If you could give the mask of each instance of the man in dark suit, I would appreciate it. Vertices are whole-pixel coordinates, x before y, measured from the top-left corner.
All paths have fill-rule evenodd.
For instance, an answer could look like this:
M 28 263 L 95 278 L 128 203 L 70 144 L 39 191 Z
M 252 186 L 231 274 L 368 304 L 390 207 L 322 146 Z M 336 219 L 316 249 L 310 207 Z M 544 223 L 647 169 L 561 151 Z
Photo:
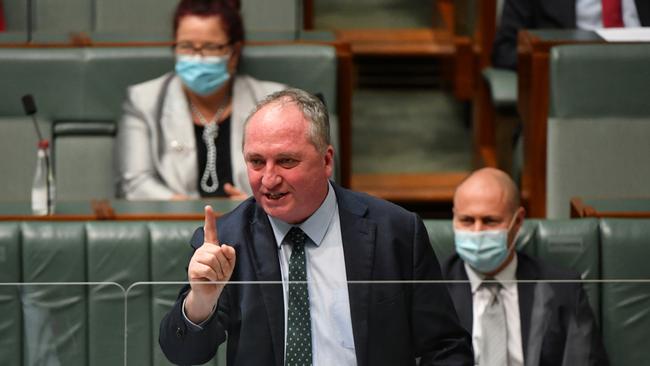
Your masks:
M 524 210 L 520 205 L 518 191 L 513 181 L 503 172 L 490 167 L 475 172 L 458 187 L 454 196 L 454 216 L 453 221 L 456 253 L 442 264 L 443 276 L 448 280 L 469 280 L 469 283 L 453 283 L 448 286 L 462 325 L 472 334 L 476 363 L 481 366 L 496 364 L 512 366 L 607 365 L 608 361 L 589 303 L 580 283 L 578 274 L 549 265 L 515 250 L 515 237 L 524 220 Z M 569 282 L 543 282 L 546 280 L 569 280 Z M 515 280 L 534 281 L 516 284 Z M 491 361 L 500 357 L 501 362 Z
M 493 48 L 493 66 L 501 68 L 517 69 L 517 32 L 522 29 L 584 29 L 591 30 L 604 27 L 627 27 L 650 26 L 650 2 L 646 0 L 505 0 Z M 606 13 L 605 20 L 602 14 Z
M 333 149 L 330 143 L 327 113 L 321 101 L 301 90 L 291 89 L 273 94 L 260 104 L 247 121 L 243 149 L 253 196 L 215 223 L 211 209 L 206 207 L 204 230 L 197 230 L 191 242 L 195 251 L 187 270 L 191 285 L 184 288 L 174 306 L 161 323 L 159 342 L 167 358 L 174 363 L 195 364 L 207 362 L 226 339 L 228 365 L 341 365 L 373 366 L 418 365 L 473 365 L 469 335 L 460 325 L 445 284 L 422 283 L 418 280 L 440 280 L 441 274 L 423 223 L 416 215 L 385 201 L 344 189 L 329 181 L 333 167 Z M 386 283 L 368 283 L 364 281 L 390 281 Z

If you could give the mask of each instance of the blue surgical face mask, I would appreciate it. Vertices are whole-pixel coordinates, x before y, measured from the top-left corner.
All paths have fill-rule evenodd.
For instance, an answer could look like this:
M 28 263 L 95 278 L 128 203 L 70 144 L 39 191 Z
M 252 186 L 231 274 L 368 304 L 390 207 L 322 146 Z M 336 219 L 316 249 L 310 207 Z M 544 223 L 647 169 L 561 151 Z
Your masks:
M 509 254 L 508 241 L 508 235 L 516 216 L 514 216 L 507 229 L 488 230 L 480 231 L 471 231 L 454 229 L 455 245 L 456 251 L 461 258 L 473 268 L 479 272 L 484 273 L 489 273 L 495 270 L 505 261 Z
M 208 95 L 214 92 L 228 81 L 230 77 L 228 70 L 228 66 L 229 56 L 218 56 L 202 57 L 198 55 L 178 55 L 176 59 L 175 71 L 182 81 L 184 85 L 192 91 L 200 95 Z

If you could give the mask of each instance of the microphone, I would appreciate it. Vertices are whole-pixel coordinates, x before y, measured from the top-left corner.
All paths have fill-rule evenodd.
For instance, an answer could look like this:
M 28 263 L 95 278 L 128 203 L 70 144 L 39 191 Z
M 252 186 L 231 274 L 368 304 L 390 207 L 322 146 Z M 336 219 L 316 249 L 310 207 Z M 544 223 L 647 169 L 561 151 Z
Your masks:
M 37 122 L 35 114 L 36 114 L 37 110 L 33 96 L 30 94 L 26 94 L 21 98 L 25 114 L 32 117 L 32 121 L 34 125 L 39 141 L 42 141 L 43 139 L 40 129 Z

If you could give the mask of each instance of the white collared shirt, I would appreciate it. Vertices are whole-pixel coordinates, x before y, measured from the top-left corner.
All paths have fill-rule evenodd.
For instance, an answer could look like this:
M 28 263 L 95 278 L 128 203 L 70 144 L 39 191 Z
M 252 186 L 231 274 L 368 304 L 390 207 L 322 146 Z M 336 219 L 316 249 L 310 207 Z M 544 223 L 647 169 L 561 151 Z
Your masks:
M 313 366 L 339 365 L 344 366 L 357 366 L 352 327 L 349 297 L 338 206 L 333 188 L 330 183 L 326 198 L 319 208 L 305 221 L 298 226 L 303 230 L 309 239 L 305 245 L 305 249 L 312 332 L 312 350 Z M 292 225 L 269 216 L 270 221 L 277 244 L 284 294 L 285 330 L 285 341 L 287 325 L 289 261 L 292 249 L 290 245 L 281 245 Z
M 523 353 L 518 295 L 518 290 L 516 282 L 517 257 L 515 253 L 512 261 L 500 272 L 494 276 L 495 280 L 499 281 L 503 287 L 499 293 L 504 304 L 506 316 L 507 328 L 507 338 L 508 366 L 523 366 Z M 480 287 L 482 281 L 485 276 L 477 272 L 465 262 L 465 267 L 471 286 L 473 309 L 473 318 L 472 337 L 475 359 L 475 364 L 479 365 L 482 335 L 481 319 L 490 299 L 491 295 L 490 291 L 484 287 Z
M 602 17 L 602 0 L 576 0 L 576 25 L 578 29 L 593 30 L 603 28 Z M 635 0 L 621 0 L 623 22 L 625 27 L 640 27 L 641 25 L 636 7 Z

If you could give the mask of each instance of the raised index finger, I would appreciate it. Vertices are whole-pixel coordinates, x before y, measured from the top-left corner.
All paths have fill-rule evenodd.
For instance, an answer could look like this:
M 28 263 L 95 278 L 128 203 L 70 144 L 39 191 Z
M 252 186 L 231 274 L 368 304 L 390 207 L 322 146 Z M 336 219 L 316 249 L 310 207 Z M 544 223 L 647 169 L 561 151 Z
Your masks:
M 204 242 L 207 243 L 218 244 L 218 238 L 215 217 L 212 207 L 209 204 L 204 207 L 205 218 L 204 225 Z

